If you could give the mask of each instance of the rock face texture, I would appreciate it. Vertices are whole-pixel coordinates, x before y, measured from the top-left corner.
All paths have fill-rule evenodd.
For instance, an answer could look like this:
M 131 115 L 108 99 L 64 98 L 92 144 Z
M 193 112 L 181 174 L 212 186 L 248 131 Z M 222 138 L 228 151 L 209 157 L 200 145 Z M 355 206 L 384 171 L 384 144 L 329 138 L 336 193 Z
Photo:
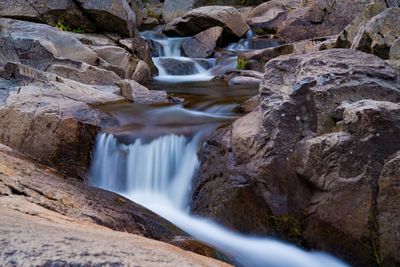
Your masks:
M 277 35 L 289 42 L 297 41 L 317 37 L 328 36 L 338 34 L 351 22 L 363 12 L 364 8 L 370 1 L 362 0 L 313 0 L 309 1 L 303 1 L 298 9 L 296 8 L 288 12 L 284 22 L 278 28 Z
M 221 40 L 223 29 L 222 27 L 217 26 L 206 30 L 183 42 L 182 47 L 183 52 L 187 57 L 196 58 L 206 58 L 212 56 L 216 47 Z
M 295 54 L 301 54 L 334 48 L 336 44 L 337 36 L 327 36 L 329 37 L 324 37 L 305 40 L 277 46 L 264 49 L 260 49 L 247 52 L 240 53 L 238 59 L 238 67 L 241 69 L 255 70 L 261 72 L 263 71 L 266 63 L 272 59 L 282 55 Z
M 226 43 L 232 40 L 236 40 L 245 35 L 249 28 L 242 18 L 238 10 L 232 7 L 222 6 L 205 6 L 207 7 L 202 7 L 191 10 L 181 17 L 166 25 L 163 31 L 168 35 L 179 36 L 192 36 L 213 27 L 218 26 L 223 28 L 223 39 Z
M 67 174 L 76 177 L 85 177 L 96 134 L 103 127 L 113 125 L 117 122 L 109 115 L 97 109 L 98 106 L 126 100 L 135 101 L 134 96 L 125 94 L 121 97 L 121 89 L 118 84 L 125 79 L 135 79 L 143 83 L 151 78 L 151 71 L 145 60 L 151 59 L 147 44 L 138 39 L 125 39 L 121 42 L 129 45 L 129 47 L 116 43 L 119 41 L 100 34 L 81 34 L 60 31 L 52 26 L 18 20 L 1 18 L 0 23 L 1 30 L 0 37 L 0 97 L 0 142 L 7 145 Z M 156 102 L 161 98 L 146 91 L 136 99 L 145 102 Z
M 193 212 L 197 214 L 213 218 L 231 228 L 244 232 L 263 234 L 274 234 L 303 245 L 328 251 L 357 266 L 374 266 L 379 263 L 389 267 L 400 263 L 396 252 L 400 242 L 398 236 L 387 233 L 398 233 L 398 225 L 389 214 L 397 214 L 397 207 L 389 206 L 395 202 L 397 173 L 393 171 L 400 146 L 396 136 L 400 133 L 400 92 L 399 73 L 381 59 L 365 53 L 341 49 L 332 49 L 300 55 L 290 55 L 279 57 L 268 62 L 260 92 L 260 105 L 252 112 L 237 121 L 231 126 L 219 129 L 210 137 L 200 155 L 201 161 L 200 173 L 194 188 Z M 393 191 L 387 189 L 393 185 Z
M 145 238 L 142 236 L 169 242 L 175 242 L 176 236 L 181 236 L 182 232 L 165 220 L 136 204 L 118 195 L 98 189 L 92 188 L 72 179 L 65 179 L 53 170 L 38 164 L 7 147 L 0 145 L 0 231 L 2 238 L 0 242 L 0 261 L 6 265 L 89 265 L 104 264 L 117 265 L 142 264 L 146 266 L 175 266 L 183 264 L 193 266 L 229 266 L 220 262 L 187 252 L 167 244 Z
M 45 23 L 55 26 L 61 27 L 70 30 L 90 32 L 103 31 L 117 33 L 123 36 L 135 37 L 136 33 L 136 15 L 134 9 L 139 10 L 133 1 L 119 0 L 103 0 L 99 1 L 91 0 L 65 0 L 57 1 L 39 0 L 33 1 L 21 0 L 13 1 L 5 0 L 0 3 L 0 16 L 5 17 Z

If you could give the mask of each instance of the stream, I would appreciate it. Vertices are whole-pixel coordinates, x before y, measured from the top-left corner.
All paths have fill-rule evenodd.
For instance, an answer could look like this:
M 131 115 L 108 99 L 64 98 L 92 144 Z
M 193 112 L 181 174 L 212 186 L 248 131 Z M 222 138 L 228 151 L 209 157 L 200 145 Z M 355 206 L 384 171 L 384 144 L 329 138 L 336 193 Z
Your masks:
M 156 56 L 152 59 L 160 72 L 149 89 L 166 91 L 176 97 L 184 99 L 183 103 L 161 105 L 119 104 L 108 107 L 108 111 L 118 119 L 119 127 L 106 130 L 98 136 L 91 170 L 90 181 L 92 185 L 118 193 L 148 208 L 171 222 L 195 238 L 219 250 L 232 259 L 237 266 L 284 267 L 338 267 L 347 265 L 327 254 L 320 252 L 309 252 L 284 242 L 272 238 L 247 236 L 233 232 L 205 218 L 201 218 L 191 215 L 190 206 L 192 180 L 198 171 L 199 161 L 197 154 L 203 143 L 204 137 L 222 124 L 231 122 L 242 115 L 236 111 L 239 104 L 258 93 L 258 88 L 246 86 L 228 87 L 224 81 L 213 80 L 214 77 L 236 68 L 237 50 L 249 50 L 249 42 L 245 39 L 236 44 L 231 44 L 214 58 L 206 59 L 193 59 L 182 56 L 180 45 L 185 38 L 168 38 L 156 32 L 143 32 L 142 36 L 151 42 L 156 49 Z

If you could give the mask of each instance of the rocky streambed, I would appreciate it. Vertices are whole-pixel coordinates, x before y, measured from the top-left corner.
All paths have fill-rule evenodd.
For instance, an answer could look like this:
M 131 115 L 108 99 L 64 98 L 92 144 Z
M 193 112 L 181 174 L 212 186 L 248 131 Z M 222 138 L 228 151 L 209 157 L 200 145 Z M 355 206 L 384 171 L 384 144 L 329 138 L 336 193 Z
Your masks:
M 2 0 L 0 7 L 0 266 L 96 266 L 100 265 L 131 266 L 308 266 L 396 266 L 400 264 L 399 150 L 400 50 L 400 4 L 399 0 L 265 1 L 189 1 L 68 0 L 58 1 Z

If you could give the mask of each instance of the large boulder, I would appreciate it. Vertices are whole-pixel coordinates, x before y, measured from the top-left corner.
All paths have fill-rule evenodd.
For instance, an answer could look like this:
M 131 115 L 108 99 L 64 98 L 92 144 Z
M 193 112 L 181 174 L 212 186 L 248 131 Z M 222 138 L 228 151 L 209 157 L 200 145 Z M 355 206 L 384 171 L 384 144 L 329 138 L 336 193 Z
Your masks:
M 366 6 L 364 10 L 360 16 L 358 16 L 343 30 L 338 38 L 337 45 L 338 48 L 350 48 L 360 29 L 364 28 L 367 23 L 374 17 L 383 12 L 386 8 L 399 7 L 400 3 L 396 0 L 384 1 L 386 0 L 374 0 Z
M 273 0 L 268 2 L 263 3 L 252 10 L 249 15 L 247 21 L 248 25 L 257 32 L 261 32 L 260 31 L 273 34 L 277 32 L 278 28 L 285 20 L 289 11 L 289 7 L 284 3 L 280 1 Z
M 255 70 L 260 72 L 264 71 L 265 64 L 272 59 L 282 55 L 295 54 L 302 54 L 310 52 L 324 50 L 334 48 L 336 44 L 337 36 L 328 36 L 326 37 L 316 38 L 300 41 L 295 42 L 287 44 L 282 44 L 277 46 L 245 52 L 239 54 L 237 67 L 240 69 L 244 69 Z
M 238 10 L 232 7 L 222 6 L 205 6 L 207 7 L 202 7 L 191 10 L 181 17 L 166 25 L 163 31 L 168 35 L 177 36 L 192 36 L 212 27 L 219 26 L 223 28 L 223 38 L 224 42 L 228 42 L 232 40 L 236 40 L 245 35 L 249 28 L 242 18 Z
M 312 38 L 339 34 L 346 26 L 362 13 L 369 1 L 361 0 L 312 0 L 310 1 L 303 1 L 300 7 L 288 12 L 285 21 L 278 28 L 277 35 L 289 42 L 297 41 Z
M 41 0 L 29 1 L 23 0 L 11 1 L 7 0 L 0 2 L 0 16 L 3 17 L 26 20 L 45 23 L 58 27 L 64 30 L 83 32 L 81 31 L 89 32 L 104 31 L 117 33 L 123 36 L 135 36 L 137 31 L 137 23 L 140 24 L 140 20 L 137 21 L 135 11 L 139 11 L 136 2 L 124 0 L 103 0 L 99 1 L 93 0 L 80 0 L 76 1 L 72 0 Z
M 391 54 L 391 50 L 392 46 L 396 47 L 395 44 L 400 37 L 400 30 L 398 26 L 400 23 L 400 8 L 396 7 L 397 8 L 390 8 L 386 9 L 381 13 L 373 17 L 364 25 L 360 25 L 357 33 L 351 41 L 351 48 L 374 54 L 384 59 L 390 59 L 392 55 L 395 60 L 395 55 Z
M 0 230 L 2 237 L 0 244 L 1 252 L 0 259 L 4 265 L 72 265 L 87 266 L 108 264 L 113 265 L 128 265 L 133 262 L 147 266 L 153 265 L 155 260 L 164 266 L 174 266 L 182 264 L 193 266 L 229 266 L 220 262 L 184 251 L 163 242 L 173 243 L 186 249 L 192 249 L 177 242 L 177 238 L 182 238 L 183 232 L 161 217 L 121 196 L 107 191 L 90 187 L 70 177 L 67 179 L 52 169 L 34 162 L 29 158 L 7 147 L 0 145 Z
M 9 63 L 0 74 L 1 79 L 10 82 L 2 89 L 5 95 L 0 105 L 0 142 L 26 154 L 39 161 L 57 169 L 69 175 L 77 177 L 85 177 L 87 169 L 90 163 L 90 155 L 93 148 L 95 138 L 101 127 L 113 125 L 117 122 L 109 115 L 90 106 L 125 100 L 121 96 L 99 90 L 91 86 L 33 69 L 25 65 Z
M 202 32 L 187 40 L 183 41 L 182 46 L 182 50 L 184 54 L 188 57 L 195 58 L 206 58 L 212 56 L 216 47 L 221 39 L 223 28 L 218 26 L 206 30 Z
M 264 0 L 164 0 L 164 6 L 163 17 L 165 22 L 168 23 L 179 17 L 183 16 L 184 14 L 192 9 L 203 6 L 211 5 L 240 6 L 238 5 L 244 6 L 261 4 Z
M 65 29 L 73 30 L 77 31 L 94 32 L 96 31 L 96 27 L 88 17 L 84 14 L 74 0 L 37 0 L 33 1 L 21 0 L 5 0 L 0 2 L 0 17 L 19 19 L 37 22 L 45 23 Z
M 378 57 L 361 52 L 341 49 L 333 49 L 298 55 L 281 56 L 268 62 L 260 91 L 261 104 L 253 111 L 230 126 L 219 129 L 207 142 L 200 156 L 201 162 L 199 176 L 194 186 L 193 213 L 213 218 L 233 229 L 260 234 L 274 234 L 305 246 L 329 251 L 357 266 L 374 266 L 379 262 L 400 263 L 396 252 L 400 241 L 397 236 L 390 237 L 388 232 L 395 233 L 398 226 L 388 214 L 397 214 L 397 210 L 389 203 L 396 196 L 383 190 L 384 197 L 379 196 L 379 183 L 386 183 L 391 171 L 384 171 L 384 166 L 393 160 L 400 147 L 397 137 L 400 132 L 400 81 L 399 73 Z M 250 219 L 253 227 L 246 226 Z M 235 213 L 236 217 L 224 216 Z M 382 198 L 382 209 L 378 204 Z

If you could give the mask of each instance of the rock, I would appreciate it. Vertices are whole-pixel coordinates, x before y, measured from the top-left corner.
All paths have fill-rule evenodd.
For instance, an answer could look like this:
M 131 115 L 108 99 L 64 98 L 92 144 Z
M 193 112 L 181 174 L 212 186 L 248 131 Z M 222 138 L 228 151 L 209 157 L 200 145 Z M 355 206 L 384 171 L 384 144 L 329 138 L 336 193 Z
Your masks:
M 187 57 L 196 58 L 206 58 L 212 56 L 216 47 L 220 41 L 223 30 L 223 27 L 216 26 L 218 27 L 213 27 L 206 30 L 200 33 L 189 39 L 183 40 L 182 47 L 183 52 Z
M 116 46 L 100 46 L 98 47 L 94 47 L 93 50 L 100 58 L 106 61 L 109 65 L 103 66 L 106 68 L 112 70 L 122 78 L 122 79 L 131 78 L 137 66 L 139 60 L 133 57 L 126 49 Z
M 233 229 L 252 233 L 274 235 L 307 247 L 328 251 L 356 266 L 376 266 L 376 255 L 383 255 L 387 262 L 398 264 L 397 249 L 400 241 L 395 234 L 389 237 L 389 232 L 396 232 L 397 223 L 390 223 L 389 210 L 395 217 L 398 211 L 387 204 L 380 212 L 378 206 L 379 192 L 378 188 L 385 163 L 390 161 L 400 148 L 397 137 L 400 133 L 400 92 L 399 73 L 378 57 L 349 49 L 332 49 L 298 55 L 281 56 L 268 62 L 260 91 L 260 106 L 230 126 L 219 129 L 209 138 L 199 156 L 201 161 L 199 176 L 194 185 L 193 213 L 212 218 Z M 387 223 L 381 228 L 377 222 L 386 216 Z
M 77 4 L 72 0 L 62 0 L 58 1 L 38 0 L 33 1 L 19 0 L 5 0 L 0 3 L 0 17 L 19 19 L 37 22 L 46 23 L 53 26 L 57 26 L 66 30 L 75 31 L 96 32 L 96 27 L 89 18 L 85 15 Z
M 400 24 L 400 8 L 388 8 L 380 14 L 374 17 L 361 29 L 359 31 L 355 37 L 352 42 L 351 48 L 359 50 L 376 55 L 384 59 L 390 59 L 391 48 L 395 43 L 398 38 L 400 38 L 400 28 L 396 26 Z
M 74 223 L 65 218 L 57 219 L 46 219 L 27 213 L 22 213 L 6 208 L 0 208 L 0 231 L 2 235 L 2 241 L 0 241 L 0 247 L 4 253 L 0 254 L 0 260 L 6 265 L 29 265 L 46 266 L 71 265 L 82 266 L 105 265 L 116 265 L 120 266 L 129 265 L 133 262 L 141 266 L 151 266 L 160 265 L 168 267 L 179 266 L 215 266 L 226 267 L 230 265 L 215 260 L 182 250 L 174 246 L 165 243 L 126 233 L 114 231 L 91 224 Z M 32 256 L 40 252 L 40 257 Z
M 152 72 L 150 68 L 145 61 L 141 60 L 140 60 L 137 65 L 133 74 L 132 75 L 131 79 L 143 84 L 151 80 L 152 78 Z
M 150 265 L 154 264 L 154 260 L 166 266 L 174 266 L 184 264 L 199 266 L 229 266 L 220 262 L 186 252 L 167 244 L 147 238 L 174 243 L 178 237 L 182 238 L 183 233 L 173 225 L 152 212 L 119 195 L 103 190 L 90 187 L 70 177 L 63 177 L 54 170 L 39 164 L 11 149 L 0 144 L 0 230 L 2 237 L 0 244 L 1 251 L 0 260 L 5 264 L 34 265 L 73 265 L 113 264 L 128 265 L 132 262 L 139 264 Z M 41 257 L 36 257 L 39 252 Z
M 393 7 L 399 7 L 399 4 L 395 1 L 375 0 L 366 6 L 362 14 L 354 19 L 342 32 L 338 38 L 337 43 L 337 48 L 350 48 L 353 41 L 361 28 L 365 27 L 366 24 L 375 16 L 379 14 L 388 8 Z
M 85 177 L 87 168 L 90 163 L 90 156 L 95 138 L 101 127 L 114 125 L 116 122 L 113 118 L 99 110 L 93 108 L 90 106 L 115 102 L 124 100 L 121 96 L 97 90 L 93 87 L 74 81 L 62 78 L 53 74 L 42 72 L 20 64 L 8 64 L 0 75 L 4 79 L 10 82 L 4 89 L 6 96 L 0 104 L 0 142 L 28 155 L 37 160 L 74 177 Z
M 396 40 L 392 45 L 390 51 L 389 58 L 395 60 L 400 60 L 400 38 Z
M 83 62 L 94 66 L 98 58 L 97 54 L 83 44 L 77 39 L 72 37 L 67 33 L 60 31 L 53 27 L 42 24 L 27 22 L 16 20 L 0 18 L 0 25 L 2 30 L 1 37 L 7 39 L 15 48 L 17 54 L 23 54 L 24 56 L 21 60 L 22 63 L 41 70 L 46 70 L 53 62 L 66 62 L 68 60 Z
M 171 58 L 158 58 L 158 64 L 160 64 L 164 69 L 167 75 L 187 75 L 199 73 L 196 65 L 194 61 L 190 60 L 185 61 Z
M 88 16 L 95 24 L 98 30 L 109 32 L 117 33 L 123 36 L 127 36 L 132 37 L 137 35 L 136 20 L 136 15 L 126 0 L 77 0 L 77 1 L 81 7 Z
M 241 7 L 243 8 L 238 8 L 238 10 L 241 15 L 243 20 L 246 21 L 248 19 L 249 15 L 254 8 L 252 7 Z
M 392 157 L 386 161 L 379 178 L 379 191 L 377 200 L 378 208 L 378 215 L 376 223 L 379 230 L 378 237 L 379 244 L 382 249 L 381 249 L 379 257 L 383 266 L 394 266 L 395 264 L 400 262 L 400 258 L 397 253 L 400 248 L 399 223 L 397 219 L 400 215 L 400 211 L 398 207 L 395 203 L 398 203 L 400 194 L 400 189 L 399 184 L 400 178 L 399 174 L 400 160 L 399 153 L 397 153 Z
M 173 225 L 152 212 L 138 205 L 123 197 L 111 192 L 91 187 L 71 177 L 63 177 L 54 170 L 37 163 L 25 156 L 2 145 L 0 151 L 0 191 L 0 206 L 10 208 L 25 213 L 31 212 L 35 214 L 33 207 L 39 211 L 37 215 L 40 215 L 40 209 L 51 211 L 58 217 L 68 217 L 71 221 L 96 224 L 115 230 L 136 234 L 163 241 L 169 241 L 183 233 Z
M 165 22 L 168 23 L 172 22 L 175 19 L 182 16 L 193 8 L 195 3 L 198 1 L 196 0 L 165 0 L 164 5 L 163 17 Z
M 141 85 L 137 82 L 132 80 L 124 80 L 120 82 L 119 81 L 118 85 L 121 91 L 122 96 L 123 96 L 128 100 L 136 103 L 143 104 L 166 103 L 171 103 L 166 93 L 162 91 L 152 91 Z
M 261 83 L 261 79 L 256 78 L 252 77 L 241 76 L 237 76 L 229 80 L 229 86 L 245 86 L 243 85 L 250 86 L 257 86 Z
M 288 12 L 287 17 L 280 27 L 278 27 L 277 36 L 289 42 L 291 42 L 318 37 L 334 35 L 338 34 L 345 29 L 346 26 L 354 20 L 357 16 L 361 15 L 367 3 L 363 0 L 312 0 L 303 3 L 300 7 Z
M 253 29 L 257 31 L 262 31 L 267 33 L 271 33 L 273 34 L 277 32 L 279 26 L 282 26 L 282 24 L 285 20 L 288 12 L 287 8 L 285 4 L 279 1 L 270 1 L 262 4 L 253 9 L 249 15 L 247 21 L 248 25 Z
M 181 36 L 192 36 L 212 27 L 219 26 L 224 28 L 223 37 L 224 42 L 228 42 L 236 40 L 245 35 L 249 29 L 247 25 L 243 20 L 238 10 L 232 7 L 220 6 L 208 6 L 194 9 L 188 12 L 183 16 L 166 25 L 163 31 L 166 35 Z
M 279 46 L 262 49 L 246 52 L 241 53 L 238 58 L 238 69 L 244 69 L 255 70 L 261 72 L 268 61 L 272 59 L 282 55 L 293 54 L 301 54 L 310 52 L 323 50 L 330 49 L 334 47 L 336 43 L 337 36 L 329 36 L 327 37 L 310 39 L 308 40 L 300 41 L 288 44 L 279 45 Z

